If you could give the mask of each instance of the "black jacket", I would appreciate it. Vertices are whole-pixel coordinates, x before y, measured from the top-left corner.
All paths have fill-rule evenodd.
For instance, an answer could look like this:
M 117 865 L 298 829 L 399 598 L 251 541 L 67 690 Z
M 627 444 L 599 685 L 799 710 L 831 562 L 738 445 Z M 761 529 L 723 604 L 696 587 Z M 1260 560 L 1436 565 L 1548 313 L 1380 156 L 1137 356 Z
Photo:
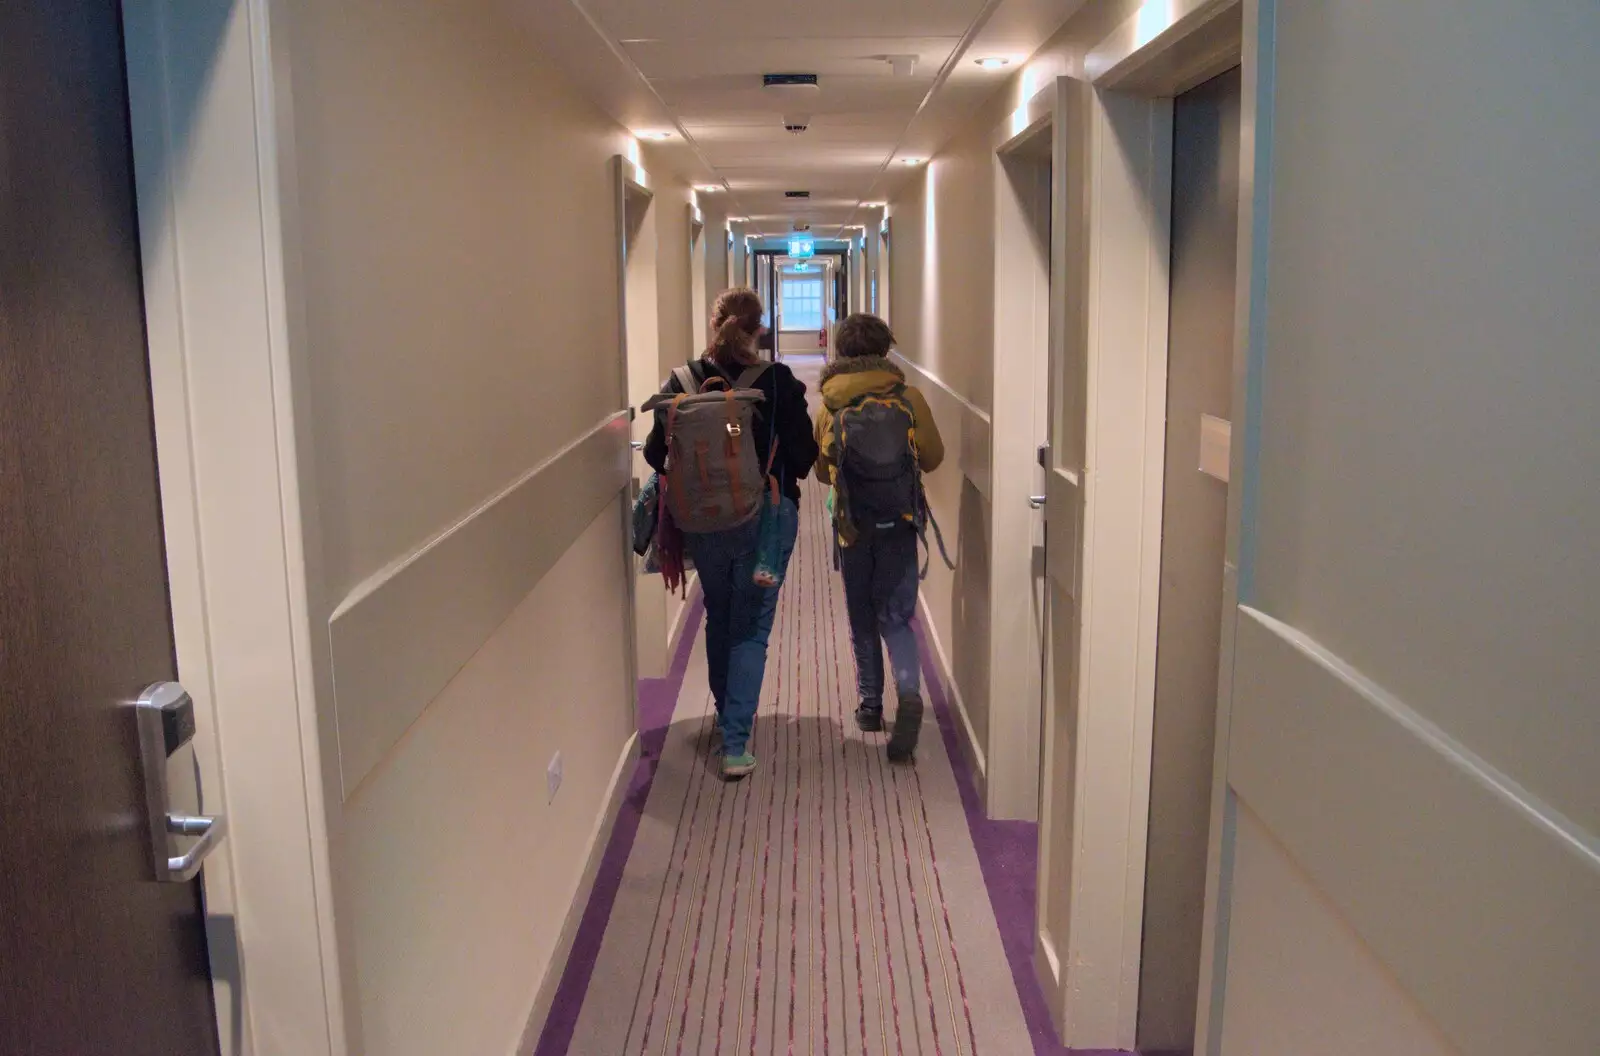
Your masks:
M 812 429 L 806 398 L 806 388 L 785 364 L 771 364 L 755 383 L 754 388 L 764 393 L 767 398 L 756 405 L 753 424 L 758 455 L 764 466 L 768 458 L 770 443 L 775 434 L 779 447 L 774 469 L 782 493 L 798 504 L 800 497 L 799 481 L 809 474 L 818 455 L 818 447 Z M 664 411 L 658 411 L 644 450 L 645 461 L 657 471 L 663 471 L 668 453 Z M 712 374 L 723 376 L 731 387 L 735 379 L 703 356 L 691 364 L 692 373 L 701 383 Z M 683 392 L 676 377 L 670 375 L 660 391 L 667 393 Z

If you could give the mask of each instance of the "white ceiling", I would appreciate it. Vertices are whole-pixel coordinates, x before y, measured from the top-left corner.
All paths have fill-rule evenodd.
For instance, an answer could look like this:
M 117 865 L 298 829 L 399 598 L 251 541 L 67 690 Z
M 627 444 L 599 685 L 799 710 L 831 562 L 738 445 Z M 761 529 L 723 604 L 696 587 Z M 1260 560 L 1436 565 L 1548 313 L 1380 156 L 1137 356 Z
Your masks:
M 662 147 L 672 165 L 695 183 L 726 187 L 728 214 L 749 217 L 757 232 L 780 236 L 798 221 L 813 224 L 819 237 L 858 219 L 859 203 L 882 199 L 909 170 L 901 160 L 932 155 L 1085 0 L 815 0 L 811 3 L 750 4 L 747 0 L 507 0 L 534 34 L 538 46 L 605 109 L 632 130 L 671 132 Z M 761 86 L 763 73 L 816 73 L 822 89 L 804 104 L 776 97 Z M 809 131 L 795 136 L 782 127 L 782 116 L 796 110 L 811 116 Z M 897 76 L 885 56 L 917 55 L 911 76 Z M 1006 70 L 981 70 L 974 59 L 993 54 L 1013 60 Z M 810 190 L 810 200 L 785 199 L 785 190 Z

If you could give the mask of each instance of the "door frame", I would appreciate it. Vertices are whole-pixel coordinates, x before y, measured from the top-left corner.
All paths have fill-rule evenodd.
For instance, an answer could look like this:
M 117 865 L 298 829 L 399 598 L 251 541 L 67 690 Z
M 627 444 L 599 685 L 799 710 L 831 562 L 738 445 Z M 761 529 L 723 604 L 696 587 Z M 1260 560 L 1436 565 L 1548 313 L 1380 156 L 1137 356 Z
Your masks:
M 708 249 L 706 216 L 702 208 L 692 200 L 687 206 L 689 222 L 689 243 L 688 248 L 690 275 L 691 325 L 691 350 L 704 349 L 708 343 L 709 304 L 707 287 Z
M 127 0 L 122 4 L 160 493 L 179 676 L 196 704 L 195 754 L 208 795 L 230 818 L 230 831 L 201 874 L 222 1056 L 279 1050 L 333 1056 L 360 1046 L 343 1006 L 354 980 L 340 975 L 341 924 L 334 915 L 332 816 L 324 788 L 337 789 L 337 761 L 321 754 L 331 716 L 317 712 L 318 656 L 328 641 L 312 632 L 307 566 L 319 548 L 315 505 L 305 501 L 311 467 L 296 464 L 304 440 L 292 407 L 305 402 L 304 371 L 290 362 L 302 316 L 292 294 L 297 282 L 289 85 L 272 61 L 284 31 L 269 0 L 235 0 L 219 19 L 217 4 L 198 9 L 174 0 Z
M 1238 281 L 1235 312 L 1234 413 L 1242 425 L 1233 435 L 1251 436 L 1256 409 L 1245 390 L 1252 305 L 1263 304 L 1251 264 L 1266 235 L 1265 211 L 1254 209 L 1254 140 L 1256 135 L 1254 5 L 1251 0 L 1150 0 L 1087 54 L 1084 66 L 1095 97 L 1107 105 L 1141 105 L 1146 109 L 1148 142 L 1164 146 L 1169 187 L 1156 203 L 1162 212 L 1161 239 L 1151 238 L 1150 253 L 1161 255 L 1163 276 L 1170 258 L 1170 164 L 1173 98 L 1236 66 L 1245 66 L 1240 141 L 1243 159 L 1238 220 Z M 1219 959 L 1226 956 L 1226 921 L 1218 918 L 1219 879 L 1225 886 L 1231 852 L 1231 819 L 1225 817 L 1223 800 L 1214 790 L 1197 1022 L 1197 1051 L 1214 1052 L 1211 1029 L 1220 1027 L 1220 985 L 1224 976 Z M 1224 572 L 1223 620 L 1215 759 L 1225 762 L 1237 590 L 1237 561 L 1241 502 L 1252 489 L 1246 465 L 1248 442 L 1231 445 L 1229 512 Z M 1163 361 L 1167 334 L 1168 291 L 1164 282 L 1158 298 L 1151 299 L 1144 320 L 1152 330 L 1159 329 Z M 1153 708 L 1155 606 L 1150 611 L 1152 650 L 1141 661 L 1141 706 Z M 1159 598 L 1159 526 L 1161 491 L 1155 491 L 1156 536 L 1151 554 L 1155 600 Z M 1148 811 L 1149 725 L 1144 735 L 1144 812 Z M 1164 409 L 1165 370 L 1157 387 L 1152 376 L 1150 398 Z M 1137 1017 L 1137 969 L 1133 981 L 1131 1016 Z M 1163 409 L 1155 416 L 1164 435 L 1165 418 Z M 1225 776 L 1225 765 L 1217 765 L 1214 773 Z M 1164 436 L 1154 453 L 1162 455 Z
M 1035 961 L 1064 1042 L 1073 1047 L 1132 1049 L 1136 1042 L 1153 725 L 1165 446 L 1170 247 L 1172 99 L 1241 62 L 1240 0 L 1149 0 L 1087 54 L 1083 80 L 1061 79 L 1056 139 L 1057 261 L 1051 299 L 1062 320 L 1052 331 L 1052 357 L 1074 373 L 1051 384 L 1068 387 L 1067 413 L 1083 428 L 1080 465 L 1051 459 L 1077 494 L 1076 508 L 1046 511 L 1075 554 L 1075 567 L 1050 564 L 1075 601 L 1078 620 L 1068 692 L 1075 703 L 1071 877 L 1049 876 L 1048 826 L 1041 823 L 1039 928 Z M 1072 893 L 1065 936 L 1052 934 L 1046 900 L 1057 889 Z M 1054 780 L 1062 762 L 1051 758 L 1053 708 L 1046 708 L 1045 780 Z M 1245 201 L 1240 210 L 1240 252 L 1253 245 L 1252 214 Z M 1250 143 L 1253 114 L 1247 105 L 1241 142 Z M 1231 641 L 1231 626 L 1224 629 L 1224 673 Z M 1016 128 L 1027 129 L 1031 116 L 1019 111 Z M 1207 995 L 1211 971 L 1202 971 L 1201 992 Z M 1230 512 L 1230 560 L 1236 534 Z
M 618 303 L 621 317 L 618 346 L 621 386 L 618 406 L 628 408 L 633 417 L 631 432 L 634 448 L 630 459 L 633 477 L 642 482 L 648 469 L 642 461 L 642 445 L 649 431 L 650 417 L 639 414 L 632 395 L 632 354 L 629 335 L 629 258 L 628 213 L 630 200 L 643 202 L 647 213 L 645 224 L 655 225 L 655 195 L 648 173 L 639 163 L 619 153 L 611 160 L 615 213 L 614 247 L 616 254 Z M 641 600 L 638 585 L 643 562 L 628 548 L 624 554 L 629 572 L 627 611 L 633 615 L 627 625 L 628 640 L 625 651 L 630 669 L 625 684 L 634 685 L 640 674 L 639 650 L 641 638 L 638 627 Z M 665 671 L 670 634 L 663 587 L 660 620 L 661 632 L 656 666 Z M 619 504 L 623 521 L 623 539 L 631 542 L 632 534 L 629 503 Z M 658 301 L 659 294 L 655 272 L 657 248 L 653 248 L 645 260 L 651 270 L 650 285 Z M 652 311 L 651 332 L 659 342 L 659 304 Z M 659 345 L 651 363 L 653 376 L 659 373 Z M 634 722 L 634 701 L 625 701 L 630 724 Z M 627 499 L 633 498 L 631 487 Z M 657 235 L 652 231 L 652 243 Z
M 1057 142 L 1062 125 L 1063 85 L 1053 84 L 1042 89 L 996 128 L 992 136 L 995 238 L 992 426 L 990 459 L 992 483 L 989 553 L 992 599 L 1033 597 L 1044 540 L 1040 515 L 1029 500 L 1040 492 L 1043 472 L 1037 449 L 1047 423 L 1048 364 L 1060 331 L 1059 306 L 1061 284 L 1054 235 L 1062 228 L 1062 196 L 1056 193 Z M 990 623 L 987 752 L 968 745 L 968 756 L 983 763 L 976 769 L 989 818 L 1036 821 L 1043 807 L 1040 797 L 1044 699 L 1042 659 L 1046 640 L 1034 641 L 1032 613 L 1019 607 L 994 604 Z M 1043 200 L 1032 205 L 1049 211 L 1051 235 L 1042 272 L 1026 255 L 1032 235 L 1026 206 L 1013 191 L 1006 169 L 1007 160 L 1043 137 L 1051 154 L 1051 179 L 1042 190 Z M 1043 612 L 1036 625 L 1043 631 Z

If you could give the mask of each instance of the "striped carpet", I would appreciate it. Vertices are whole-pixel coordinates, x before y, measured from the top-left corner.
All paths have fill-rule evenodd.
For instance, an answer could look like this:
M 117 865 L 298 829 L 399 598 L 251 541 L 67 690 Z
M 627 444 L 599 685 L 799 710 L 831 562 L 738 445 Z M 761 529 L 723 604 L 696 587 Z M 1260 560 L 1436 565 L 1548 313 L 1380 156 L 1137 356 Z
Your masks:
M 799 543 L 781 598 L 753 746 L 761 768 L 747 781 L 725 785 L 716 775 L 702 641 L 696 641 L 592 971 L 565 1051 L 576 1056 L 767 1054 L 1019 1054 L 1034 1051 L 943 739 L 930 717 L 914 768 L 886 762 L 883 734 L 861 735 L 853 725 L 854 677 L 841 584 L 831 567 L 828 528 L 820 489 L 812 486 L 803 502 Z

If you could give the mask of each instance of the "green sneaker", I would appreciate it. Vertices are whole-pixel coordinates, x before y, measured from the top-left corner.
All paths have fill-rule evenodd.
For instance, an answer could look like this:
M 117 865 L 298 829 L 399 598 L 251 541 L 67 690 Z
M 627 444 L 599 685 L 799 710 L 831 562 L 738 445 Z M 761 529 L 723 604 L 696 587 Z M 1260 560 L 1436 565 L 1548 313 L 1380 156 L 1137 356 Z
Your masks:
M 739 780 L 756 770 L 757 760 L 749 751 L 739 755 L 724 755 L 721 768 L 722 777 L 726 780 Z

